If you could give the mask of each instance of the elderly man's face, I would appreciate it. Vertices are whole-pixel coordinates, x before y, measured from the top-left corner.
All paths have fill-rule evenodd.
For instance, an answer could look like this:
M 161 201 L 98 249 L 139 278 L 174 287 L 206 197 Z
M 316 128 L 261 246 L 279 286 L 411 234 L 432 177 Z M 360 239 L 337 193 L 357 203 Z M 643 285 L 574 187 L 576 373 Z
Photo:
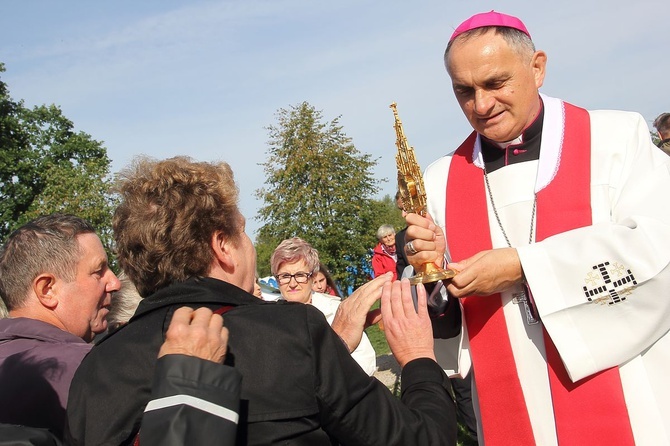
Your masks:
M 101 333 L 107 329 L 107 322 L 106 318 L 111 300 L 111 292 L 120 290 L 120 283 L 118 279 L 108 266 L 106 253 L 97 235 L 90 233 L 78 235 L 77 240 L 81 254 L 76 270 L 75 279 L 70 282 L 60 281 L 57 290 L 59 298 L 59 306 L 56 310 L 62 323 L 67 331 L 80 337 L 88 342 L 92 340 L 95 334 Z
M 511 49 L 505 40 L 491 30 L 483 35 L 468 39 L 455 41 L 451 48 L 446 62 L 455 95 L 465 115 L 474 129 L 488 139 L 498 142 L 510 141 L 519 136 L 536 118 L 540 110 L 539 89 L 543 82 L 547 56 L 541 51 L 536 52 L 530 60 Z

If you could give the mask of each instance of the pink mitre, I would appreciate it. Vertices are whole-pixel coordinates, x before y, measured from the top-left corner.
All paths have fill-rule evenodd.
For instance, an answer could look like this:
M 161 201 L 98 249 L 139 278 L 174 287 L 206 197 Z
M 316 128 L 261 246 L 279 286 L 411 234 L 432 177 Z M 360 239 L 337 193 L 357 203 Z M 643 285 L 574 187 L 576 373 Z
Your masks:
M 476 14 L 466 20 L 458 26 L 452 35 L 449 41 L 453 41 L 459 35 L 473 29 L 484 27 L 492 26 L 507 27 L 516 29 L 526 34 L 530 39 L 530 35 L 527 29 L 521 20 L 515 17 L 493 11 Z

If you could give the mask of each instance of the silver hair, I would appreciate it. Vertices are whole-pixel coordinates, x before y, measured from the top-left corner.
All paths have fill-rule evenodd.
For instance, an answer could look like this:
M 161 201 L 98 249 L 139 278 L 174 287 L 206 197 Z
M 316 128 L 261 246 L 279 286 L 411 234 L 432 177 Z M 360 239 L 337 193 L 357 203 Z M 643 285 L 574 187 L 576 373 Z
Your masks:
M 9 311 L 23 306 L 33 280 L 42 273 L 51 273 L 67 282 L 75 280 L 77 264 L 80 260 L 81 251 L 77 237 L 82 234 L 95 233 L 94 228 L 86 221 L 74 215 L 56 213 L 49 215 L 43 216 L 29 222 L 11 233 L 0 250 L 0 295 Z
M 139 294 L 135 286 L 123 271 L 117 276 L 122 285 L 119 290 L 112 293 L 112 299 L 107 319 L 110 329 L 126 324 L 134 314 L 142 298 Z
M 376 233 L 377 239 L 380 240 L 387 235 L 393 233 L 395 233 L 395 230 L 393 226 L 389 224 L 384 224 L 379 227 Z

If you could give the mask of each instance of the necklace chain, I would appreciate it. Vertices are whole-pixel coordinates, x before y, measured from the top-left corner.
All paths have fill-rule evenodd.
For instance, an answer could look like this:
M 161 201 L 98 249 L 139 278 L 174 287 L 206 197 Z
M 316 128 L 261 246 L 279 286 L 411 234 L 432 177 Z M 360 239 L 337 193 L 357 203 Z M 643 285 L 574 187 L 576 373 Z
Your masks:
M 501 222 L 493 197 L 491 188 L 489 182 L 486 166 L 484 166 L 484 177 L 486 186 L 488 193 L 489 198 L 499 227 L 507 243 L 508 247 L 512 247 L 511 243 Z M 534 239 L 534 226 L 536 214 L 537 199 L 537 195 L 535 192 L 530 225 L 530 232 L 528 244 L 532 244 Z

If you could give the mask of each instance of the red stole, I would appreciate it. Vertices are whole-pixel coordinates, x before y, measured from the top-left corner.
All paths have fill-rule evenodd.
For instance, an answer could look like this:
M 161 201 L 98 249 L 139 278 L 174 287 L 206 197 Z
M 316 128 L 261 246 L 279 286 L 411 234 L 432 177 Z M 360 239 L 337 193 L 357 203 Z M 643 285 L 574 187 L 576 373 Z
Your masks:
M 462 300 L 464 314 L 467 325 L 480 409 L 480 421 L 487 446 L 502 444 L 531 445 L 535 442 L 509 339 L 500 293 L 485 297 L 470 297 Z M 561 445 L 619 445 L 634 444 L 633 437 L 617 367 L 597 373 L 576 383 L 571 382 L 553 343 L 545 330 L 544 337 L 558 442 Z M 550 183 L 537 194 L 537 211 L 536 240 L 540 241 L 552 235 L 591 224 L 590 189 L 590 121 L 587 111 L 565 103 L 565 127 L 558 171 Z M 453 155 L 448 176 L 446 207 L 446 228 L 449 250 L 456 261 L 468 258 L 476 253 L 492 248 L 483 175 L 483 170 L 473 164 L 473 148 L 477 134 L 473 133 Z

